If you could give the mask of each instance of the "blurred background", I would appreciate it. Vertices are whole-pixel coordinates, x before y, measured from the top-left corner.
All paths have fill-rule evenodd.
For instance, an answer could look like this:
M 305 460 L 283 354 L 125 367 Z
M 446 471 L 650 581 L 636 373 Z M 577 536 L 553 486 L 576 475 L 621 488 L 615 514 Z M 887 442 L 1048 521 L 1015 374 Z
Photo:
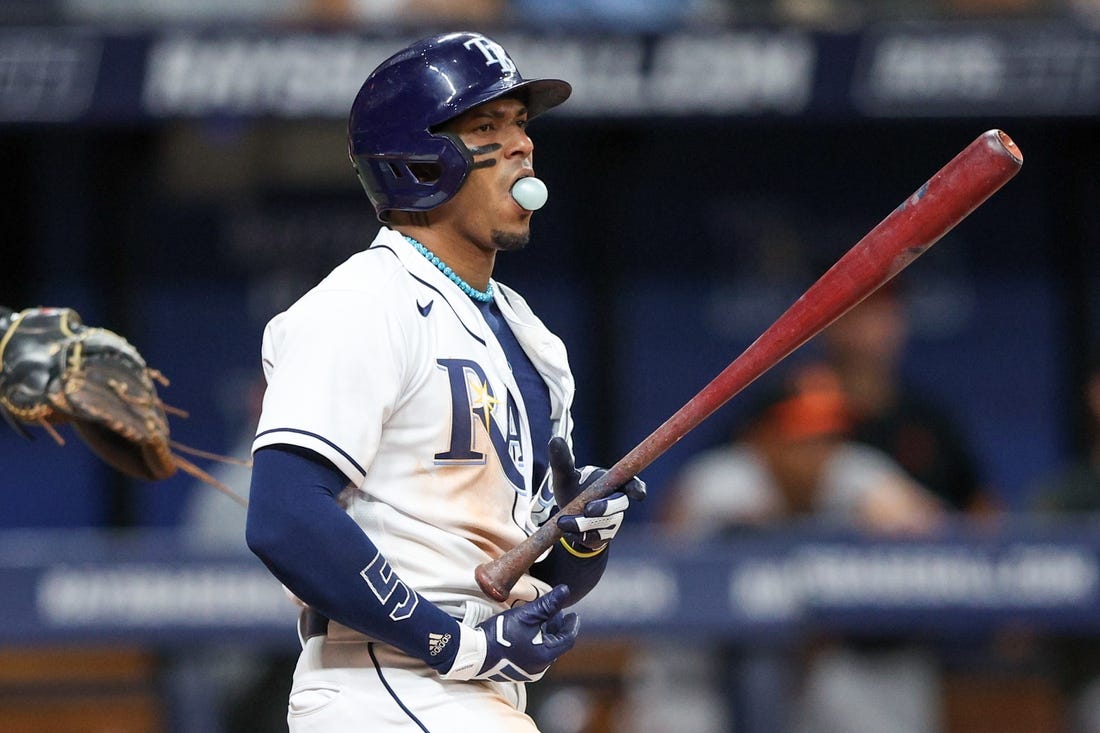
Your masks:
M 0 305 L 73 307 L 87 322 L 123 333 L 172 381 L 160 396 L 191 415 L 171 422 L 176 441 L 245 458 L 263 388 L 258 349 L 264 324 L 341 261 L 370 242 L 379 227 L 346 159 L 346 111 L 367 72 L 406 43 L 442 29 L 479 29 L 505 45 L 525 76 L 556 76 L 574 83 L 573 99 L 531 126 L 537 171 L 551 189 L 525 252 L 500 259 L 496 278 L 518 289 L 567 344 L 578 380 L 576 450 L 580 462 L 611 465 L 714 377 L 850 246 L 985 129 L 1004 128 L 1025 153 L 1023 172 L 909 268 L 852 337 L 817 338 L 710 418 L 645 471 L 651 498 L 635 511 L 603 585 L 584 603 L 585 641 L 532 691 L 531 711 L 546 733 L 764 731 L 1100 731 L 1100 673 L 1090 647 L 1100 636 L 1100 478 L 1095 471 L 1100 318 L 1100 2 L 1072 0 L 0 0 Z M 35 429 L 32 442 L 0 430 L 0 731 L 280 731 L 296 644 L 293 607 L 243 544 L 244 510 L 184 475 L 150 485 L 113 473 L 74 438 L 63 447 Z M 826 365 L 836 379 L 844 420 L 811 436 L 776 433 L 786 444 L 826 438 L 874 446 L 927 502 L 861 504 L 852 489 L 888 475 L 851 460 L 802 503 L 785 494 L 776 456 L 759 439 L 773 392 L 803 367 Z M 700 460 L 731 448 L 751 444 L 776 475 L 723 489 L 733 469 L 695 470 Z M 198 461 L 244 493 L 248 470 Z M 702 532 L 709 506 L 724 517 Z

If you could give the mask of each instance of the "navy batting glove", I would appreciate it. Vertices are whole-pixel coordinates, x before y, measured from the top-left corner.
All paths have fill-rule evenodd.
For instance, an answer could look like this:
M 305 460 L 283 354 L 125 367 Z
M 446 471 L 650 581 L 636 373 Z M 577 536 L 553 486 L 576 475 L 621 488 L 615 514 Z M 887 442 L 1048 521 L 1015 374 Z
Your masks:
M 646 483 L 635 476 L 607 497 L 587 503 L 582 514 L 558 514 L 556 521 L 570 549 L 590 553 L 601 552 L 617 533 L 622 524 L 625 513 L 632 501 L 643 501 L 646 495 Z M 558 507 L 564 507 L 606 473 L 606 469 L 590 466 L 577 469 L 570 448 L 564 439 L 555 436 L 549 443 L 549 459 L 555 500 Z
M 444 679 L 457 680 L 477 679 L 499 681 L 529 682 L 540 679 L 553 661 L 573 647 L 579 630 L 579 619 L 575 613 L 566 614 L 561 611 L 569 593 L 568 586 L 558 585 L 547 594 L 531 602 L 495 615 L 476 627 L 462 626 L 458 651 L 450 670 L 441 675 Z

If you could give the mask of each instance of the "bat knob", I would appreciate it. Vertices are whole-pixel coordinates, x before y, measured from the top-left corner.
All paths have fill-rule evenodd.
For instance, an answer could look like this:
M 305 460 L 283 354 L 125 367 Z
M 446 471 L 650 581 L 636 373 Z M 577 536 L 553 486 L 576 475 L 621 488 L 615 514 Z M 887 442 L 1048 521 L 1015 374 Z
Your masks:
M 479 586 L 487 596 L 499 602 L 503 602 L 507 600 L 510 588 L 504 588 L 502 584 L 497 582 L 493 575 L 493 563 L 489 562 L 479 565 L 475 570 L 475 578 Z

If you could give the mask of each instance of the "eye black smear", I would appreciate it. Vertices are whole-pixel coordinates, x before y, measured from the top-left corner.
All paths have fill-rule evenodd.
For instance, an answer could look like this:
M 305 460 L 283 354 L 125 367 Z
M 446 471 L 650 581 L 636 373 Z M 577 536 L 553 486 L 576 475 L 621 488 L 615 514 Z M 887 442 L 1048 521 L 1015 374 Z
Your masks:
M 469 152 L 473 156 L 483 155 L 495 152 L 503 147 L 500 143 L 492 143 L 482 146 L 469 148 Z M 491 158 L 475 162 L 471 165 L 471 169 L 477 169 L 495 166 L 497 162 L 495 158 Z

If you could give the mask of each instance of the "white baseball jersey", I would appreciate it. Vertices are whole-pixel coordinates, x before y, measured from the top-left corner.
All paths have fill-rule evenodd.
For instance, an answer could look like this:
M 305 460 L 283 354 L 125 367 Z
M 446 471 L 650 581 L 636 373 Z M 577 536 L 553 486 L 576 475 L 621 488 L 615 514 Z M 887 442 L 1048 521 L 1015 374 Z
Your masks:
M 521 542 L 533 529 L 532 447 L 526 410 L 502 349 L 472 300 L 396 232 L 384 228 L 369 248 L 351 257 L 286 311 L 273 318 L 264 332 L 262 355 L 268 385 L 253 450 L 279 443 L 309 448 L 334 463 L 349 479 L 347 512 L 371 538 L 400 578 L 430 601 L 458 615 L 465 600 L 489 603 L 474 581 L 473 568 Z M 563 343 L 551 333 L 513 290 L 494 282 L 497 306 L 547 385 L 551 402 L 552 434 L 570 438 L 574 382 Z M 507 605 L 547 592 L 547 585 L 527 575 L 515 587 Z

